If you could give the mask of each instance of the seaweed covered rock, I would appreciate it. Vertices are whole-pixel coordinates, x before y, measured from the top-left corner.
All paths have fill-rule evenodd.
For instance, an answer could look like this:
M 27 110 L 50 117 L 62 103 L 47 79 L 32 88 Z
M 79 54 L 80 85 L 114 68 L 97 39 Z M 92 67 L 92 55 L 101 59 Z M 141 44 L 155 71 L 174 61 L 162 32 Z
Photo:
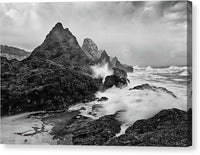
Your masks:
M 166 109 L 168 110 L 163 110 L 150 119 L 139 120 L 137 121 L 124 132 L 126 133 L 118 137 L 112 139 L 107 142 L 106 145 L 121 145 L 142 146 L 183 146 L 181 147 L 190 146 L 192 143 L 192 126 L 191 121 L 192 123 L 191 116 L 192 114 L 191 109 L 187 112 L 177 109 Z
M 73 132 L 73 136 L 72 141 L 74 145 L 105 145 L 105 144 L 109 139 L 113 137 L 118 133 L 120 132 L 120 127 L 121 125 L 119 121 L 115 118 L 117 116 L 115 115 L 107 115 L 91 122 L 86 123 L 85 125 L 80 128 L 78 128 Z
M 21 67 L 17 73 L 9 76 L 3 76 L 1 79 L 1 115 L 10 115 L 18 113 L 30 111 L 51 110 L 56 110 L 64 108 L 74 104 L 78 102 L 90 101 L 95 99 L 94 93 L 99 89 L 95 82 L 92 78 L 86 75 L 68 68 L 66 68 L 48 60 L 38 62 L 39 67 L 32 69 L 27 67 Z M 9 66 L 9 71 L 12 70 L 12 64 L 8 62 Z M 5 74 L 3 71 L 3 75 Z

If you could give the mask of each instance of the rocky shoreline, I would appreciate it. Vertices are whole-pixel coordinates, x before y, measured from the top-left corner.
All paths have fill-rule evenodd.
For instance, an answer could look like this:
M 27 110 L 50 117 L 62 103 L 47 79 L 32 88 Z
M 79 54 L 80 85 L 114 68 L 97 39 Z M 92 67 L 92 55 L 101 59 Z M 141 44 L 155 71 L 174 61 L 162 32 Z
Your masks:
M 93 101 L 103 102 L 110 99 L 106 97 L 96 98 L 95 94 L 99 91 L 103 92 L 113 87 L 122 88 L 127 86 L 130 82 L 127 76 L 127 72 L 134 72 L 131 66 L 121 64 L 116 57 L 112 59 L 108 55 L 105 50 L 99 51 L 96 45 L 91 39 L 85 39 L 81 49 L 74 35 L 70 32 L 68 28 L 63 28 L 62 23 L 57 23 L 52 29 L 46 37 L 43 43 L 34 50 L 29 57 L 21 61 L 15 60 L 11 60 L 1 57 L 1 116 L 10 116 L 27 112 L 40 111 L 44 111 L 43 113 L 31 114 L 27 117 L 35 117 L 43 122 L 42 127 L 32 127 L 35 131 L 25 134 L 21 132 L 14 133 L 20 136 L 32 136 L 39 133 L 47 132 L 44 125 L 53 125 L 50 133 L 57 142 L 57 144 L 64 145 L 110 145 L 143 146 L 179 146 L 183 147 L 192 145 L 192 127 L 191 123 L 192 113 L 192 108 L 187 112 L 177 109 L 166 109 L 161 111 L 151 118 L 136 121 L 126 129 L 125 134 L 115 136 L 120 133 L 122 122 L 118 119 L 118 115 L 124 111 L 118 111 L 114 114 L 94 119 L 81 115 L 79 110 L 70 111 L 69 108 L 78 103 L 87 103 Z M 112 74 L 105 77 L 93 78 L 91 65 L 101 65 L 107 63 L 108 69 L 112 70 Z M 174 98 L 176 98 L 175 94 L 165 88 L 152 86 L 147 84 L 143 84 L 130 89 L 130 91 L 135 90 L 144 90 L 161 91 L 171 95 Z M 99 104 L 92 107 L 93 112 L 98 109 Z

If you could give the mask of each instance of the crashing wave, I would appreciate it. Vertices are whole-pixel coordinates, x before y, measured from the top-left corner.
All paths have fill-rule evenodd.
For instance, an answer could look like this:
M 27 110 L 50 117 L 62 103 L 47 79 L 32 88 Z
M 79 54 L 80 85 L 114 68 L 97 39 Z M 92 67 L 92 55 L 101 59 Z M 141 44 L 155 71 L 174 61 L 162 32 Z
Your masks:
M 187 71 L 189 70 L 185 70 L 183 71 L 178 75 L 181 76 L 189 76 L 191 74 Z
M 147 66 L 146 69 L 146 71 L 152 71 L 154 69 L 150 66 Z
M 169 68 L 168 66 L 168 70 L 182 70 L 187 69 L 187 66 L 180 66 L 182 67 L 178 66 L 174 66 L 172 64 Z
M 93 74 L 92 72 L 93 78 L 100 78 L 105 79 L 106 76 L 114 74 L 113 73 L 113 71 L 109 69 L 108 64 L 106 63 L 102 65 L 95 65 L 91 67 Z

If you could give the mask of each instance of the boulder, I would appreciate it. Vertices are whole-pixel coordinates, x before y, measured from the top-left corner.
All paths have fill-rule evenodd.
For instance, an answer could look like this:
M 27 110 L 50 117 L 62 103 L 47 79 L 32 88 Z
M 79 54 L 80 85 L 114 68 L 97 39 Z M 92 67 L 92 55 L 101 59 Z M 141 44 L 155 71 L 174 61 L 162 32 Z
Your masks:
M 118 77 L 120 76 L 113 75 L 108 76 L 106 77 L 103 85 L 103 89 L 105 90 L 110 88 L 114 86 L 119 87 L 117 88 L 122 88 L 123 86 L 127 86 L 127 79 L 123 78 Z

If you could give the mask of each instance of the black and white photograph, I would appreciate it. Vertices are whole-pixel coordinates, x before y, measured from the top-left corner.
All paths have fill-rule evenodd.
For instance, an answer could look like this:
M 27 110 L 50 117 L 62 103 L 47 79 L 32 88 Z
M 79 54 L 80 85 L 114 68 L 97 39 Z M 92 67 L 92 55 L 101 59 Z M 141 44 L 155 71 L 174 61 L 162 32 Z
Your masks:
M 42 2 L 0 3 L 0 45 L 1 67 L 1 144 L 63 145 L 109 146 L 188 147 L 192 145 L 192 42 L 192 1 L 103 1 L 74 2 Z

